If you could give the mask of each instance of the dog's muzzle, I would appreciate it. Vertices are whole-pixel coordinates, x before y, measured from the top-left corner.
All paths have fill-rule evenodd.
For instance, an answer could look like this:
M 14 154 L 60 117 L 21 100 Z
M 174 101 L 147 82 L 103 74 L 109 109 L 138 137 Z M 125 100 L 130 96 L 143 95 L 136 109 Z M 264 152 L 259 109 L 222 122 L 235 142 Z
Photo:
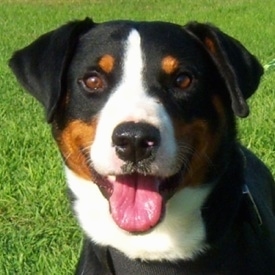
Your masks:
M 120 172 L 104 176 L 97 175 L 97 183 L 102 192 L 109 202 L 111 215 L 116 224 L 123 230 L 133 233 L 140 233 L 148 231 L 156 226 L 160 223 L 165 214 L 165 203 L 174 193 L 179 184 L 181 176 L 180 172 L 168 177 L 162 177 L 151 168 L 157 168 L 157 162 L 158 154 L 161 149 L 161 133 L 159 129 L 153 125 L 145 122 L 126 121 L 116 126 L 113 131 L 111 137 L 113 149 L 115 152 L 116 158 L 122 161 Z

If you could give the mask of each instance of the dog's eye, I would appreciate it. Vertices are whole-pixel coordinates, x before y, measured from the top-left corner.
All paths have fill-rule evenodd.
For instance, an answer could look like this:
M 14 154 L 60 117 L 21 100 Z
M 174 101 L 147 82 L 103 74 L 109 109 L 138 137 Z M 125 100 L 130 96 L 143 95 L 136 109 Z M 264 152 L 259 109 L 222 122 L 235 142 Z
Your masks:
M 100 77 L 97 73 L 93 73 L 86 76 L 80 81 L 84 86 L 84 87 L 90 91 L 94 92 L 99 91 L 103 89 L 105 85 L 105 83 L 101 76 Z
M 192 78 L 190 74 L 186 73 L 181 73 L 176 77 L 174 85 L 178 88 L 183 90 L 188 88 L 191 84 L 192 82 Z

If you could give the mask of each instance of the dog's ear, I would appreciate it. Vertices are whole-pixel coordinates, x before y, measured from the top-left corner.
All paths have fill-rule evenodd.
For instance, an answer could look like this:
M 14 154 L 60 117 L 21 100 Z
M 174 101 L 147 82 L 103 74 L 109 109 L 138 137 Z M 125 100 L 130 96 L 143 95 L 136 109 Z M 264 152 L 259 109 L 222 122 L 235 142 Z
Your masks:
M 47 121 L 51 122 L 62 93 L 64 86 L 64 79 L 66 75 L 66 71 L 74 53 L 79 37 L 95 25 L 91 19 L 87 18 L 82 21 L 74 21 L 62 26 L 57 29 L 43 35 L 28 46 L 14 53 L 9 62 L 9 65 L 16 76 L 19 83 L 39 101 L 43 104 L 46 110 Z
M 255 92 L 259 84 L 261 75 L 263 74 L 263 69 L 261 65 L 258 61 L 240 42 L 224 33 L 217 28 L 209 24 L 205 24 L 193 22 L 186 25 L 185 28 L 190 34 L 200 40 L 204 45 L 210 54 L 227 86 L 228 91 L 229 91 L 232 104 L 232 108 L 235 114 L 240 117 L 246 117 L 249 113 L 249 109 L 246 100 L 248 98 Z

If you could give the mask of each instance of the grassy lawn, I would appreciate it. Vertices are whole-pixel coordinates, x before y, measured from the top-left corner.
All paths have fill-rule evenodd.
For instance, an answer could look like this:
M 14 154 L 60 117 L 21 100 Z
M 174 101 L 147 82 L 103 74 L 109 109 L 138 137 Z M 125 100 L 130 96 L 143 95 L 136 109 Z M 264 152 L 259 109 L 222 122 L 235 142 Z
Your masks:
M 50 129 L 44 121 L 44 114 L 41 106 L 19 87 L 7 66 L 7 61 L 13 51 L 29 43 L 39 35 L 52 29 L 69 20 L 80 19 L 90 16 L 97 22 L 114 19 L 157 20 L 176 22 L 182 24 L 190 20 L 211 22 L 238 39 L 265 64 L 275 58 L 274 40 L 275 32 L 275 11 L 274 0 L 259 1 L 255 0 L 187 0 L 183 1 L 169 0 L 132 0 L 104 0 L 84 1 L 62 0 L 37 1 L 33 0 L 1 0 L 0 5 L 0 115 L 1 122 L 0 141 L 0 268 L 0 274 L 72 274 L 80 250 L 81 233 L 73 217 L 66 194 L 66 186 L 63 174 L 61 159 L 51 138 Z M 251 108 L 251 115 L 246 120 L 240 120 L 240 140 L 263 159 L 275 175 L 275 114 L 275 71 L 267 74 L 263 77 L 261 87 L 253 98 L 249 101 Z

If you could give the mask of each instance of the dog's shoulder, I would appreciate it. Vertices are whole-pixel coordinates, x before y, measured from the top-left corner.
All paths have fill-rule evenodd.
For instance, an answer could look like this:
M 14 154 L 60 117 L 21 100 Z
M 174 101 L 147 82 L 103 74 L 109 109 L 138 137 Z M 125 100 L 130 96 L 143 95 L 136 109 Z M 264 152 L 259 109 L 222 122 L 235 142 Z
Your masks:
M 240 148 L 245 159 L 244 176 L 245 181 L 243 187 L 244 204 L 245 210 L 243 220 L 249 219 L 250 223 L 254 230 L 254 233 L 261 239 L 262 249 L 264 251 L 272 250 L 271 255 L 275 255 L 275 215 L 275 184 L 274 179 L 271 173 L 262 161 L 250 151 L 244 148 Z
M 245 182 L 253 194 L 253 196 L 260 197 L 270 209 L 272 209 L 274 216 L 275 212 L 275 184 L 274 179 L 270 171 L 264 163 L 253 153 L 249 150 L 241 146 L 241 151 L 243 155 L 244 159 L 244 170 Z

